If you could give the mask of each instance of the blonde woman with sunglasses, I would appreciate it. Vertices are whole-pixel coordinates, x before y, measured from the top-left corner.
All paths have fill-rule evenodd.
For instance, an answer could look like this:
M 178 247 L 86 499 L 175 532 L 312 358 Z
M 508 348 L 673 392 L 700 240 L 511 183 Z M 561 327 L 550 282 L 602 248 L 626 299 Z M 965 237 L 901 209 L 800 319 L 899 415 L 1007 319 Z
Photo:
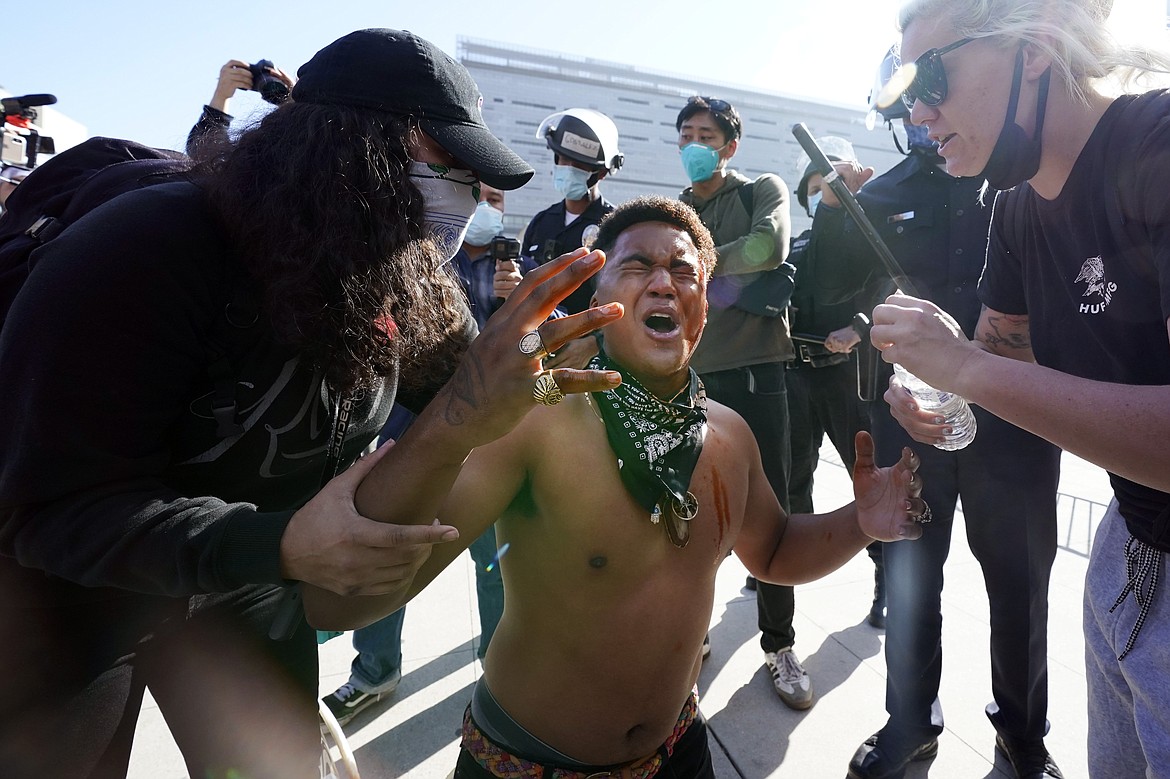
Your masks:
M 983 176 L 998 190 L 980 294 L 984 307 L 974 341 L 967 341 L 947 314 L 927 301 L 895 295 L 876 309 L 871 337 L 888 362 L 898 362 L 931 384 L 954 393 L 1108 470 L 1116 494 L 1095 536 L 1085 587 L 1084 616 L 1089 712 L 1088 762 L 1092 777 L 1170 777 L 1170 592 L 1162 581 L 1170 540 L 1170 304 L 1170 94 L 1159 90 L 1111 97 L 1100 83 L 1108 78 L 1129 86 L 1145 72 L 1170 72 L 1165 53 L 1118 46 L 1105 28 L 1112 0 L 911 0 L 899 14 L 904 93 L 914 125 L 926 127 L 953 176 Z M 921 442 L 938 440 L 941 426 L 916 406 L 895 380 L 885 395 L 893 414 Z

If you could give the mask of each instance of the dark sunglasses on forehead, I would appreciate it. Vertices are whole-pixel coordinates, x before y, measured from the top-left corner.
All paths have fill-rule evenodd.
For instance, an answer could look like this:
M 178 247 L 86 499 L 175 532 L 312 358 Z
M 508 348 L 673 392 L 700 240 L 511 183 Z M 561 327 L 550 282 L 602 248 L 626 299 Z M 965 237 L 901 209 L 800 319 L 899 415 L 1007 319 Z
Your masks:
M 901 98 L 908 110 L 913 110 L 914 101 L 918 100 L 929 106 L 937 106 L 946 99 L 948 91 L 946 71 L 942 61 L 942 56 L 974 40 L 973 38 L 964 38 L 940 48 L 934 48 L 925 52 L 913 62 L 913 74 L 912 79 L 902 92 Z
M 726 114 L 731 110 L 731 105 L 727 101 L 717 98 L 699 96 L 695 96 L 688 99 L 688 104 L 704 103 L 713 113 Z

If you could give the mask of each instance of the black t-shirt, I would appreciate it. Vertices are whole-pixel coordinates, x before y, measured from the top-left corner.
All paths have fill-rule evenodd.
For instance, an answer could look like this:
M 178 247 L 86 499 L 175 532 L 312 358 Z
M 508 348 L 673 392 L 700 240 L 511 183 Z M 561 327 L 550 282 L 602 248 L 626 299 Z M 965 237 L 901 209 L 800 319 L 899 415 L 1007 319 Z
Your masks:
M 280 583 L 279 540 L 290 517 L 320 486 L 335 399 L 323 388 L 321 375 L 288 346 L 277 343 L 263 320 L 229 339 L 242 434 L 221 438 L 210 410 L 215 384 L 208 370 L 212 352 L 224 343 L 224 308 L 241 277 L 238 261 L 205 210 L 202 193 L 192 184 L 178 182 L 129 193 L 95 210 L 36 253 L 37 261 L 0 335 L 0 591 L 22 590 L 37 599 L 35 581 L 46 573 L 77 584 L 164 595 L 230 591 L 246 584 Z M 394 400 L 396 380 L 358 396 L 342 457 L 343 465 L 355 458 L 380 429 Z M 67 600 L 98 597 L 57 584 Z
M 980 284 L 980 298 L 990 309 L 1007 314 L 1028 314 L 1033 351 L 1039 363 L 1063 372 L 1093 380 L 1134 385 L 1170 385 L 1170 344 L 1166 330 L 1170 309 L 1170 165 L 1170 92 L 1156 91 L 1142 95 L 1124 95 L 1113 102 L 1097 124 L 1058 197 L 1045 201 L 1027 183 L 997 197 L 985 272 Z M 1170 552 L 1170 495 L 1112 474 L 1111 481 L 1131 534 Z

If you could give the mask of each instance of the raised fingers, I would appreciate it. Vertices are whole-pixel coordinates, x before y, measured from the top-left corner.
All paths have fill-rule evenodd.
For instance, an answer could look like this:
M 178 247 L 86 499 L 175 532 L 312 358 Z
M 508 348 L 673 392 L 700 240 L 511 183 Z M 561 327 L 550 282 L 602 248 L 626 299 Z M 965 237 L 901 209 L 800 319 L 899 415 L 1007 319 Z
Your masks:
M 556 383 L 561 392 L 566 395 L 577 393 L 606 391 L 612 389 L 621 383 L 621 375 L 615 371 L 585 370 L 558 368 L 548 372 Z
M 508 318 L 519 309 L 525 321 L 536 324 L 546 319 L 560 302 L 601 268 L 605 261 L 605 254 L 599 251 L 590 252 L 582 248 L 561 256 L 530 271 L 498 312 Z
M 624 306 L 615 302 L 588 309 L 577 314 L 547 321 L 538 328 L 542 340 L 548 352 L 553 353 L 569 342 L 582 337 L 624 316 Z

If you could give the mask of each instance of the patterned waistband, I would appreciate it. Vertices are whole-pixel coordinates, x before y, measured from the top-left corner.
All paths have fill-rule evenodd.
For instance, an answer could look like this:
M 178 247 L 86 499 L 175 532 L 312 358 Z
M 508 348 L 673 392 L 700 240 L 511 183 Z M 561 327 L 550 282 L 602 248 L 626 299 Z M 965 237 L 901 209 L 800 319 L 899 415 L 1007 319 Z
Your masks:
M 685 704 L 672 732 L 661 747 L 652 755 L 632 763 L 616 766 L 598 767 L 594 770 L 566 769 L 554 766 L 548 766 L 513 755 L 487 739 L 471 719 L 469 706 L 464 716 L 461 746 L 481 766 L 499 779 L 601 779 L 608 776 L 617 779 L 650 779 L 656 775 L 666 758 L 672 754 L 674 747 L 693 722 L 697 712 L 697 695 L 692 693 Z

